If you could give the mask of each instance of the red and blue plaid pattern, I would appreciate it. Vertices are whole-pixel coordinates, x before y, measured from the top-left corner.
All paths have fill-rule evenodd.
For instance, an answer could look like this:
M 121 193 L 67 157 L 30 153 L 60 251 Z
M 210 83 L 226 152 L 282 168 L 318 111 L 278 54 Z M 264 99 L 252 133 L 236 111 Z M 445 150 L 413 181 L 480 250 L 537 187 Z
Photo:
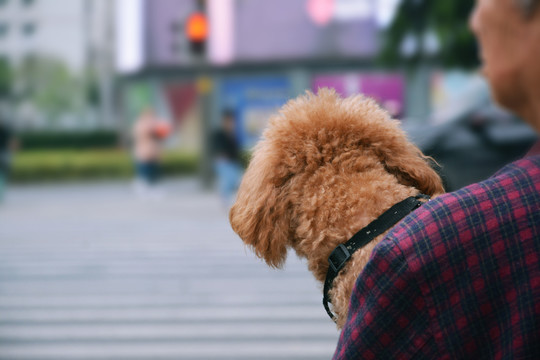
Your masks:
M 351 299 L 348 319 L 340 338 L 334 359 L 540 359 L 540 155 L 515 162 L 485 181 L 442 196 L 428 203 L 404 219 L 374 250 L 370 260 L 357 280 Z

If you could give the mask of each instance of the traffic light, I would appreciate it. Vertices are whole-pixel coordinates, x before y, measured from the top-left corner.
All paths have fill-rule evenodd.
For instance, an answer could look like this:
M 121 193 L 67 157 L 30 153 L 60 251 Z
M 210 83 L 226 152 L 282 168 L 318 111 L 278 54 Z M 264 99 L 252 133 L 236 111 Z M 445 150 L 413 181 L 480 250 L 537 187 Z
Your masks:
M 197 11 L 191 14 L 188 18 L 186 22 L 185 32 L 190 46 L 190 52 L 195 55 L 200 56 L 204 55 L 206 46 L 206 42 L 208 35 L 208 23 L 206 15 L 202 12 Z

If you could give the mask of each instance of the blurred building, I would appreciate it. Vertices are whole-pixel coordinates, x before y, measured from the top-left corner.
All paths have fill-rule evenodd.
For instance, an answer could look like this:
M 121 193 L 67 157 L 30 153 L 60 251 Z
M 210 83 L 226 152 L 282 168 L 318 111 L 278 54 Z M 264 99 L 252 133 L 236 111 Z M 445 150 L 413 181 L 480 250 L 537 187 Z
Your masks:
M 44 55 L 63 59 L 72 69 L 81 70 L 86 62 L 87 40 L 86 15 L 86 1 L 80 0 L 0 0 L 0 32 L 1 54 L 9 58 L 13 65 L 16 65 L 29 55 Z
M 15 126 L 22 130 L 30 129 L 43 130 L 50 128 L 53 122 L 57 128 L 85 128 L 99 126 L 112 126 L 114 121 L 109 113 L 112 106 L 106 102 L 112 97 L 112 79 L 114 79 L 114 47 L 112 25 L 114 19 L 112 2 L 107 0 L 0 0 L 0 56 L 8 59 L 14 74 L 13 90 L 17 101 L 13 103 L 12 116 L 15 120 Z M 55 74 L 56 70 L 62 74 L 65 81 L 70 87 L 67 95 L 74 97 L 68 101 L 74 105 L 64 111 L 51 111 L 54 115 L 46 116 L 47 111 L 33 100 L 30 89 L 39 88 L 56 96 L 60 92 L 44 74 L 48 72 Z M 102 93 L 100 108 L 91 109 L 87 102 L 90 93 Z M 53 108 L 57 104 L 46 104 Z M 59 85 L 63 82 L 57 78 Z M 51 123 L 50 117 L 55 118 Z
M 213 66 L 240 63 L 299 60 L 358 59 L 369 59 L 375 55 L 378 47 L 377 27 L 388 24 L 398 0 L 379 1 L 371 0 L 278 0 L 272 1 L 250 0 L 189 0 L 185 1 L 165 0 L 118 0 L 119 31 L 122 51 L 119 64 L 122 70 L 132 71 L 150 67 L 174 67 L 194 65 L 202 61 Z M 194 53 L 186 36 L 185 29 L 190 15 L 198 11 L 205 13 L 209 23 L 209 36 L 203 56 Z

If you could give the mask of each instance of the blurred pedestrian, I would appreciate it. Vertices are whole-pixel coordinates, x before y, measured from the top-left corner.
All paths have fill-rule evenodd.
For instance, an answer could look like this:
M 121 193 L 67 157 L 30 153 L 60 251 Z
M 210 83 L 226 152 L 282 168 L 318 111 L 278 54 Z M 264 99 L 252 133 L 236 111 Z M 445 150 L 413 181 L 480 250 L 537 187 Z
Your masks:
M 227 208 L 232 204 L 233 197 L 239 185 L 242 175 L 242 168 L 240 160 L 240 152 L 238 142 L 235 134 L 236 126 L 236 119 L 233 111 L 229 109 L 223 111 L 221 121 L 220 128 L 215 131 L 212 137 L 213 152 L 214 160 L 214 166 L 217 177 L 218 189 L 220 195 L 224 206 Z
M 374 249 L 369 262 L 358 278 L 351 297 L 348 320 L 341 334 L 334 359 L 385 359 L 404 358 L 433 359 L 540 359 L 540 155 L 533 155 L 512 163 L 487 180 L 438 197 L 411 214 L 389 232 L 385 239 Z M 493 95 L 499 104 L 512 110 L 540 133 L 540 0 L 478 0 L 469 24 L 479 41 L 484 74 L 490 84 Z
M 17 144 L 10 127 L 6 120 L 2 118 L 0 121 L 0 202 L 3 202 L 4 194 L 6 189 L 9 170 L 11 163 L 12 152 L 16 150 Z
M 144 196 L 149 195 L 153 196 L 159 194 L 155 187 L 159 178 L 159 164 L 161 148 L 161 142 L 170 134 L 170 128 L 167 123 L 158 119 L 153 109 L 148 108 L 142 112 L 134 124 L 133 130 L 134 150 L 134 155 L 136 171 L 135 189 L 138 194 Z

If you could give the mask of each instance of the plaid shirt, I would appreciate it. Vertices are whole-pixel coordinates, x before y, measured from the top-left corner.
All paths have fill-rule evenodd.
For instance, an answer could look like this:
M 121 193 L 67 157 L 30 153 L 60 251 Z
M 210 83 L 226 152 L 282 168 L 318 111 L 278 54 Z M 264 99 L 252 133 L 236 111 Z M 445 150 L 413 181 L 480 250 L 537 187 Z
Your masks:
M 534 156 L 510 164 L 488 180 L 439 197 L 429 202 L 400 222 L 374 250 L 370 260 L 357 280 L 350 302 L 349 317 L 340 337 L 334 359 L 540 359 L 540 156 Z

